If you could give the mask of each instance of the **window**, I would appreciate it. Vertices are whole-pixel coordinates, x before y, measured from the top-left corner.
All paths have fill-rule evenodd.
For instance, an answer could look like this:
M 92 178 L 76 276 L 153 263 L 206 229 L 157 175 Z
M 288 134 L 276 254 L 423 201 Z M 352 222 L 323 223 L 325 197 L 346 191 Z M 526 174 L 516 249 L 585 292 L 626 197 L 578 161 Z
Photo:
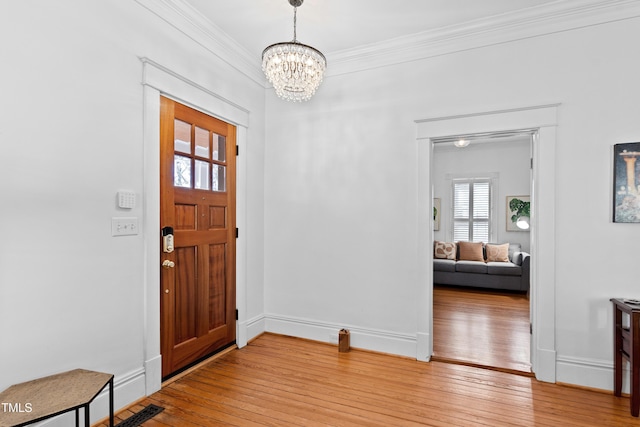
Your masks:
M 175 152 L 174 159 L 174 186 L 179 187 L 222 192 L 226 192 L 226 137 L 215 132 L 175 118 L 174 123 L 174 148 Z
M 472 178 L 470 179 L 457 179 L 453 180 L 453 241 L 461 241 L 488 242 L 491 230 L 491 180 L 487 178 Z

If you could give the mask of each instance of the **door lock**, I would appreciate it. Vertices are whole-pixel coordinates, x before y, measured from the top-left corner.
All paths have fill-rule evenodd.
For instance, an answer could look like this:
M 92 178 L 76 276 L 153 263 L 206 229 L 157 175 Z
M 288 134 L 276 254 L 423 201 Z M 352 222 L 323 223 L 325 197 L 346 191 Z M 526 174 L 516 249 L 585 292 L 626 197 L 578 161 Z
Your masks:
M 169 260 L 164 260 L 162 264 L 162 267 L 167 269 L 172 268 L 176 265 L 175 264 L 173 261 Z

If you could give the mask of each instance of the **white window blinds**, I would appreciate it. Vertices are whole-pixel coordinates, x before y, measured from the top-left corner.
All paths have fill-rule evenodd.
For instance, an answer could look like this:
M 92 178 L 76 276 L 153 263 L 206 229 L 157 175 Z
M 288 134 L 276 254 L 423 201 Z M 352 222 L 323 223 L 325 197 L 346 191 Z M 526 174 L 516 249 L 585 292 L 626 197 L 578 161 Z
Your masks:
M 488 242 L 490 233 L 491 207 L 490 199 L 491 191 L 491 184 L 489 179 L 466 179 L 462 180 L 454 180 L 453 185 L 453 241 L 478 241 Z

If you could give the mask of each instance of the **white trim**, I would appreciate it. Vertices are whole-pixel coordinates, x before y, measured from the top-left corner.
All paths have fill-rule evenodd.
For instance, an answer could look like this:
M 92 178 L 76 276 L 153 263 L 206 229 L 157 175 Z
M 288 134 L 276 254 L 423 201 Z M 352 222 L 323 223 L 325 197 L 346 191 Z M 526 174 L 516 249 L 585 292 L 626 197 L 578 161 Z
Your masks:
M 248 139 L 247 128 L 239 125 L 236 129 L 236 141 L 240 155 L 236 157 L 236 226 L 239 231 L 239 236 L 236 240 L 236 307 L 238 311 L 238 319 L 236 323 L 236 343 L 239 349 L 246 346 L 248 337 L 246 325 L 247 303 L 247 291 L 246 287 L 247 279 L 247 241 L 246 234 L 248 229 L 247 224 L 247 176 L 248 168 L 247 163 L 248 159 L 247 152 L 247 145 Z M 245 284 L 239 287 L 238 284 Z
M 422 289 L 418 304 L 418 334 L 429 335 L 431 341 L 426 347 L 432 352 L 433 305 L 432 300 L 432 246 L 433 236 L 431 211 L 432 207 L 432 179 L 430 175 L 434 138 L 464 134 L 490 132 L 517 131 L 523 129 L 539 129 L 533 140 L 534 160 L 533 164 L 531 253 L 532 257 L 531 272 L 532 276 L 531 313 L 533 331 L 532 338 L 532 368 L 539 380 L 550 382 L 556 381 L 555 315 L 555 158 L 557 114 L 559 104 L 545 105 L 466 114 L 417 120 L 418 170 L 417 200 L 418 206 L 418 259 L 423 260 L 417 268 Z M 418 353 L 417 358 L 422 361 L 426 355 Z
M 266 331 L 266 325 L 265 327 L 266 321 L 264 315 L 260 315 L 255 317 L 251 319 L 246 320 L 245 325 L 247 336 L 247 340 L 250 340 L 260 335 Z
M 134 0 L 139 4 L 155 14 L 177 30 L 255 82 L 266 88 L 266 79 L 261 68 L 261 58 L 255 58 L 242 46 L 229 36 L 221 29 L 205 17 L 184 0 Z
M 201 85 L 147 58 L 140 58 L 143 66 L 144 108 L 143 138 L 144 142 L 144 218 L 145 272 L 144 276 L 145 302 L 144 312 L 145 318 L 145 339 L 144 348 L 145 366 L 154 367 L 145 373 L 146 394 L 149 395 L 161 388 L 161 370 L 156 369 L 160 361 L 160 274 L 158 266 L 160 251 L 158 240 L 160 209 L 159 173 L 160 145 L 160 95 L 166 96 L 237 126 L 236 141 L 241 151 L 236 172 L 237 179 L 236 198 L 236 212 L 237 226 L 242 230 L 236 242 L 236 306 L 239 310 L 239 318 L 236 324 L 236 340 L 239 348 L 246 345 L 247 332 L 245 319 L 246 311 L 247 268 L 246 255 L 247 228 L 246 223 L 246 197 L 247 165 L 242 153 L 247 145 L 249 116 L 248 110 L 229 101 L 208 90 Z
M 325 53 L 331 66 L 327 68 L 326 76 L 333 76 L 438 56 L 446 54 L 529 38 L 632 18 L 640 16 L 640 3 L 636 0 L 566 0 L 552 2 L 499 15 L 371 44 L 343 50 Z M 139 4 L 158 16 L 179 31 L 263 87 L 269 87 L 262 72 L 260 58 L 253 56 L 220 28 L 203 16 L 185 0 L 134 0 Z
M 614 386 L 613 382 L 614 374 L 614 370 L 613 363 L 609 360 L 599 360 L 567 357 L 558 357 L 557 364 L 557 381 L 569 384 L 579 384 L 583 386 L 609 391 L 613 390 Z M 629 364 L 623 364 L 623 393 L 630 393 L 630 375 Z
M 164 95 L 188 106 L 235 125 L 249 127 L 249 111 L 243 107 L 221 96 L 202 85 L 146 57 L 140 57 L 143 64 L 143 85 L 156 89 Z
M 417 349 L 416 335 L 404 334 L 381 330 L 364 328 L 347 325 L 341 325 L 302 318 L 267 314 L 264 317 L 265 325 L 265 332 L 269 332 L 323 342 L 337 344 L 339 330 L 345 328 L 350 331 L 350 346 L 356 348 L 362 348 L 373 351 L 409 357 L 415 357 Z
M 567 0 L 547 3 L 542 5 L 486 18 L 388 40 L 378 43 L 328 53 L 327 58 L 331 66 L 327 68 L 326 76 L 331 76 L 360 71 L 423 59 L 529 38 L 632 18 L 640 16 L 640 4 L 635 0 Z

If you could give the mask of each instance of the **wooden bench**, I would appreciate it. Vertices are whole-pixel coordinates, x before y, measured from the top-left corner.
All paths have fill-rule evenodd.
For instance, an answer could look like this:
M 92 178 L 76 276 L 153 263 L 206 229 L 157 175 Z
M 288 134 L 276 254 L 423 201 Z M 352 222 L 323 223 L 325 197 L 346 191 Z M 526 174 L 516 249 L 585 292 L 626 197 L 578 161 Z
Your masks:
M 105 387 L 109 384 L 109 408 L 110 426 L 114 427 L 113 382 L 113 375 L 109 374 L 81 369 L 77 369 L 66 372 L 14 385 L 0 393 L 0 427 L 16 427 L 23 426 L 50 418 L 70 411 L 75 410 L 76 427 L 79 427 L 80 418 L 79 413 L 80 408 L 84 408 L 85 427 L 90 427 L 89 405 Z

